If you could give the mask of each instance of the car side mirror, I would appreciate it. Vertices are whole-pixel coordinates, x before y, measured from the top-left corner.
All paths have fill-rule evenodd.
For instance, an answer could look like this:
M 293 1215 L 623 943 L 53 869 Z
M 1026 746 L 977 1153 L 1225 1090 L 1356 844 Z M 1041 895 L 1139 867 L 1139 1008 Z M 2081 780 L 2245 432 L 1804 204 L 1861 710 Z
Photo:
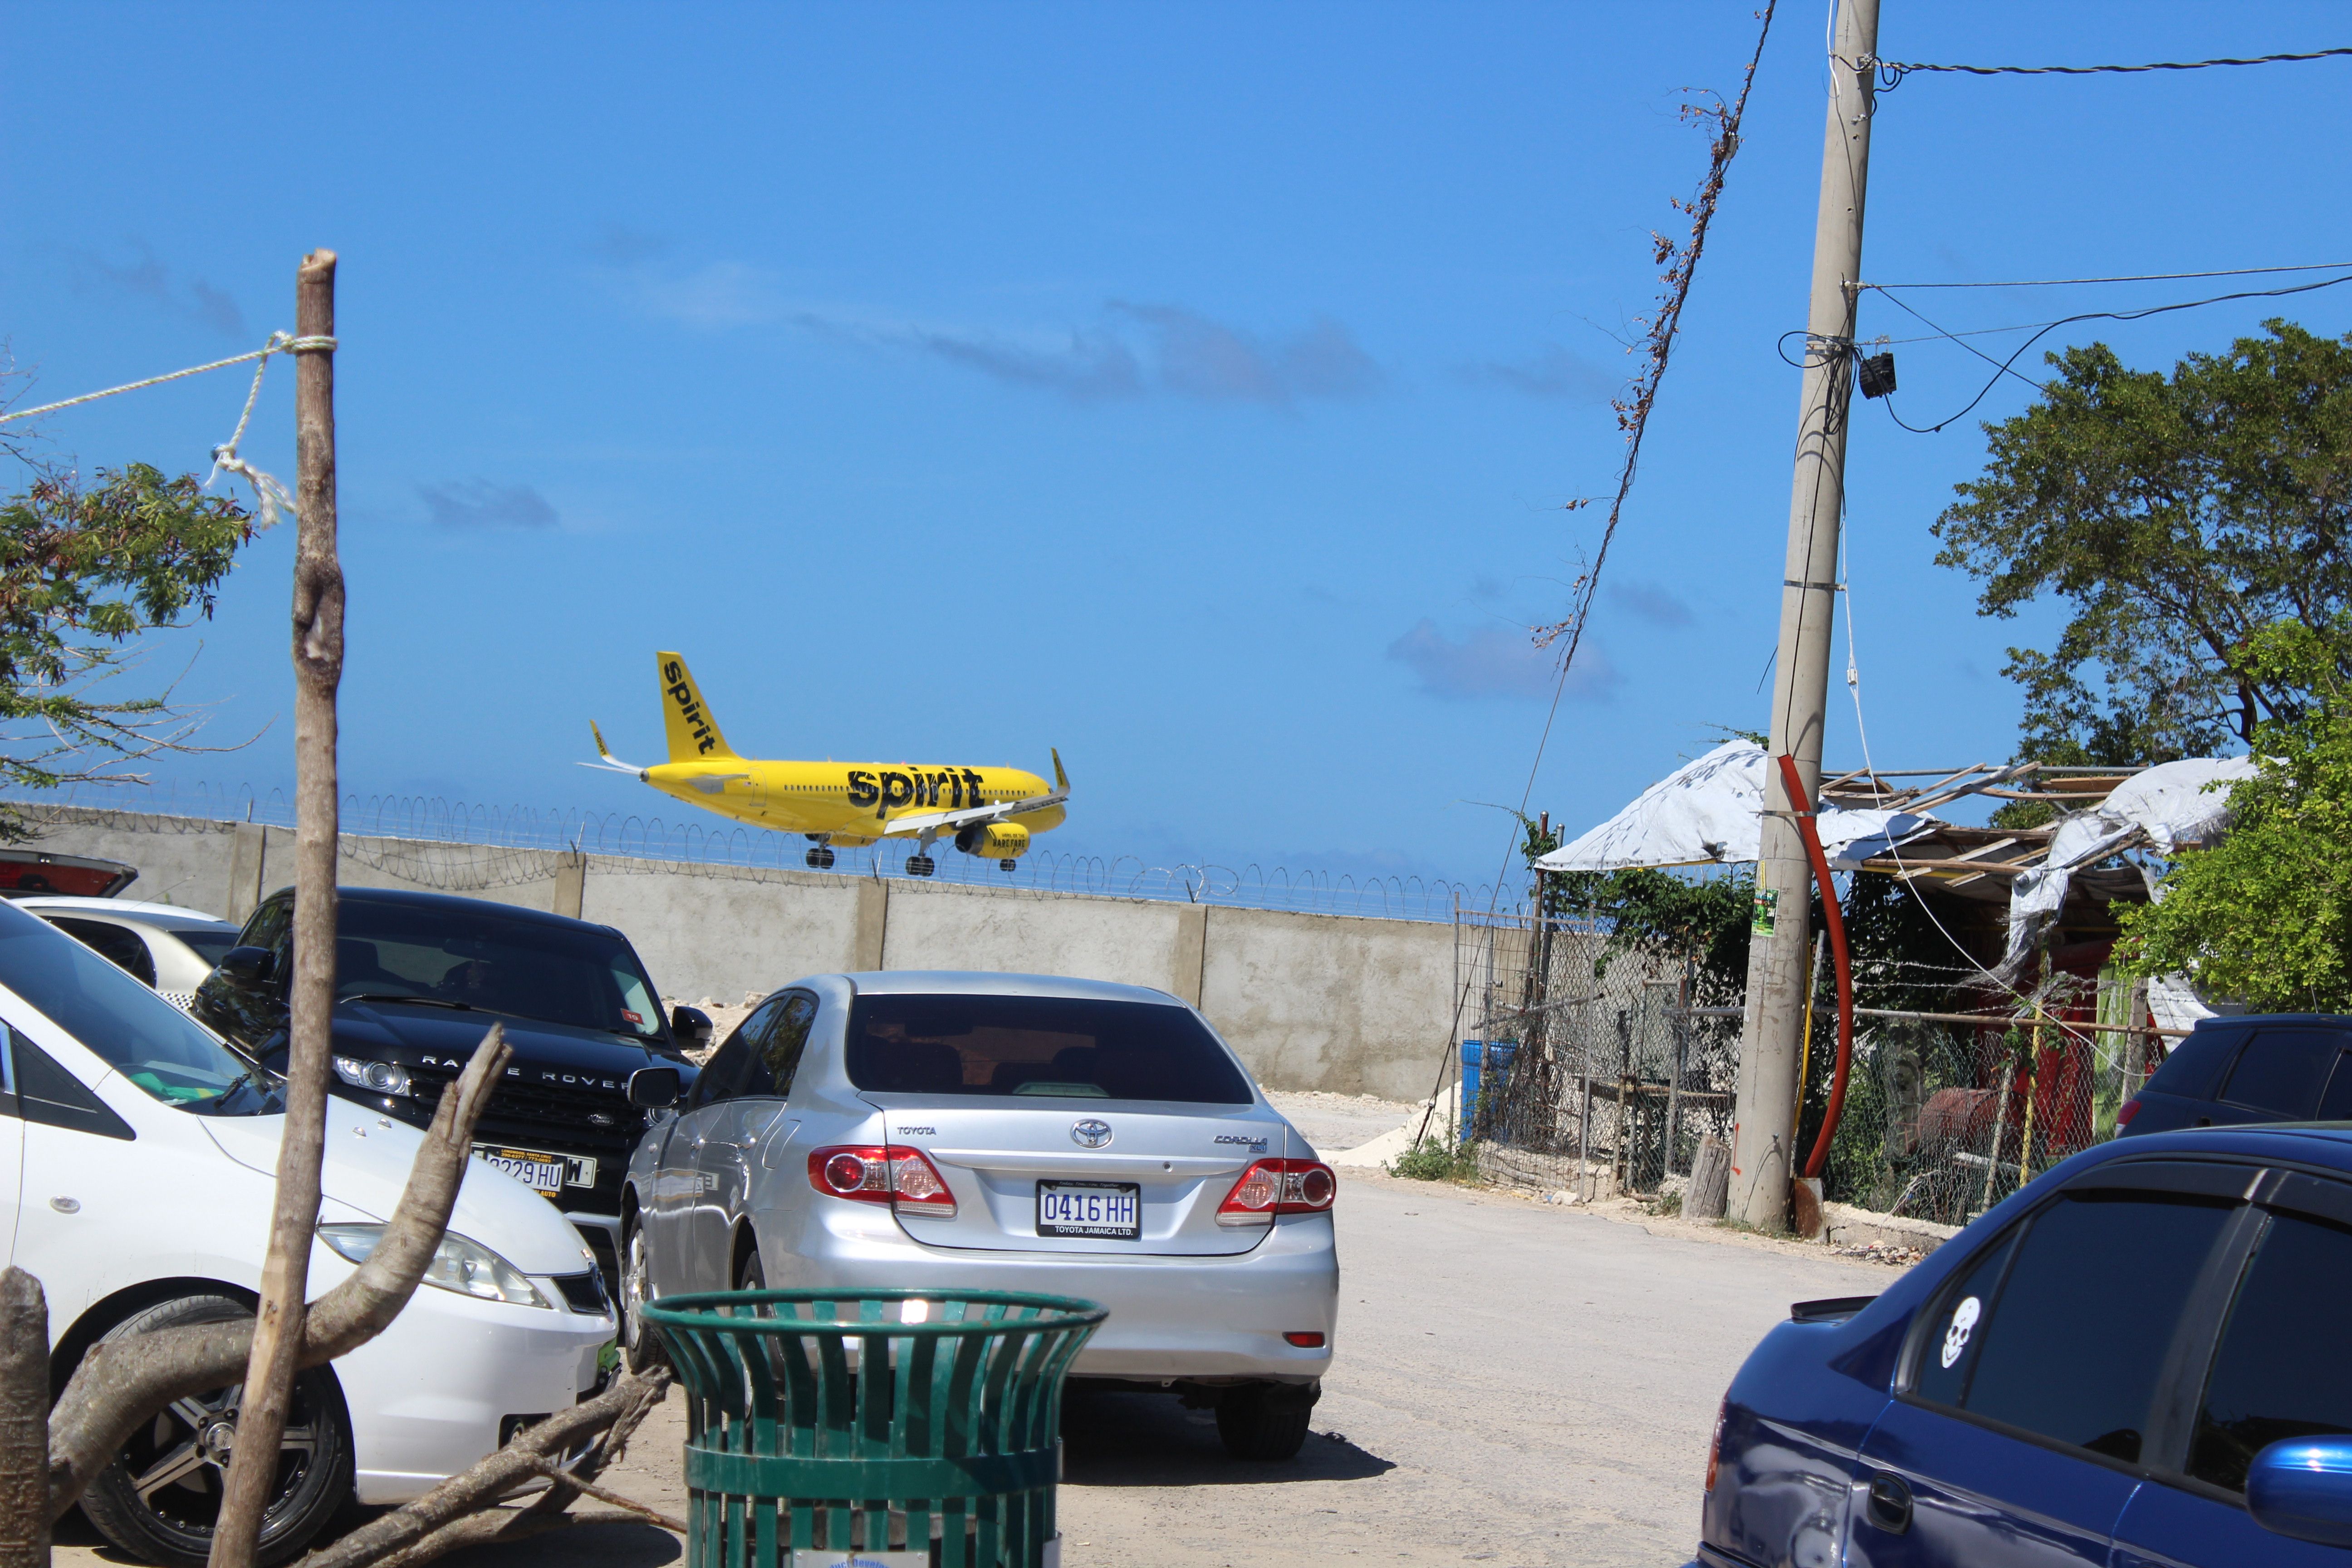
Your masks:
M 2267 1446 L 2254 1458 L 2249 1471 L 2246 1492 L 2248 1513 L 2264 1529 L 2287 1537 L 2339 1547 L 2352 1546 L 2352 1437 L 2292 1438 Z
M 268 981 L 275 967 L 275 955 L 270 948 L 241 944 L 224 952 L 217 968 L 234 980 L 244 984 L 257 984 Z
M 633 1071 L 627 1083 L 627 1095 L 631 1104 L 641 1109 L 664 1109 L 674 1105 L 678 1100 L 681 1086 L 681 1075 L 677 1068 L 669 1067 L 649 1067 Z
M 709 1047 L 715 1031 L 713 1021 L 707 1013 L 697 1007 L 681 1004 L 674 1008 L 671 1019 L 672 1033 L 684 1047 L 698 1050 Z

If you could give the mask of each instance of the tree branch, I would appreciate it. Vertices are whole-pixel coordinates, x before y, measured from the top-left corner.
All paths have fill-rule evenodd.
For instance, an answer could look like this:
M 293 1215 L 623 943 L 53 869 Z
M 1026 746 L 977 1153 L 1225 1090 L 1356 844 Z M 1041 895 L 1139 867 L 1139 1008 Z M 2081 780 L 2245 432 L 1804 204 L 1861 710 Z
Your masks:
M 482 1513 L 509 1497 L 516 1488 L 546 1475 L 556 1455 L 597 1432 L 606 1433 L 605 1440 L 582 1459 L 583 1480 L 621 1452 L 628 1434 L 665 1397 L 670 1383 L 667 1372 L 658 1369 L 622 1377 L 596 1399 L 542 1420 L 464 1473 L 444 1481 L 424 1497 L 302 1558 L 295 1568 L 407 1568 L 456 1547 L 493 1540 L 512 1540 L 556 1525 L 578 1488 L 568 1475 L 529 1509 L 503 1517 Z

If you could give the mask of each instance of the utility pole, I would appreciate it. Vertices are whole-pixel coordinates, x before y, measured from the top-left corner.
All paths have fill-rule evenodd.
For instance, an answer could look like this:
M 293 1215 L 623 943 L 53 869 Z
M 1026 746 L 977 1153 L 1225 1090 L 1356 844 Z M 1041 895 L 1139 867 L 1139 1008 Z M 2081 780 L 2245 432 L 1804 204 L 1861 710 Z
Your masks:
M 1858 291 L 1880 0 L 1838 0 L 1830 70 L 1831 80 L 1769 735 L 1770 753 L 1793 755 L 1808 794 L 1818 795 L 1836 587 L 1847 432 L 1853 376 L 1853 336 Z M 1796 1157 L 1793 1106 L 1806 991 L 1810 867 L 1778 767 L 1768 766 L 1728 1196 L 1728 1215 L 1766 1230 L 1786 1229 Z

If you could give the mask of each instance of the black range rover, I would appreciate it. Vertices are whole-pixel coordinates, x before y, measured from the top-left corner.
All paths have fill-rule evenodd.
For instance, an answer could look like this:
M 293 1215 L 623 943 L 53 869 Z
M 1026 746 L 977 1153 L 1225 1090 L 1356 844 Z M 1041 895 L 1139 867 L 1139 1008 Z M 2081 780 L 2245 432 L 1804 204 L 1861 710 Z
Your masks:
M 709 1043 L 709 1018 L 690 1006 L 664 1017 L 656 992 L 627 939 L 610 927 L 496 903 L 435 893 L 348 888 L 340 889 L 332 1091 L 421 1128 L 430 1123 L 442 1090 L 457 1077 L 493 1020 L 502 1022 L 515 1057 L 477 1129 L 476 1153 L 542 1193 L 567 1213 L 613 1279 L 623 1173 L 631 1149 L 670 1079 L 690 1084 L 697 1071 L 682 1052 Z M 195 995 L 194 1014 L 278 1072 L 287 1065 L 292 889 L 266 898 Z M 631 1077 L 646 1068 L 665 1069 L 639 1083 L 638 1103 L 630 1095 Z

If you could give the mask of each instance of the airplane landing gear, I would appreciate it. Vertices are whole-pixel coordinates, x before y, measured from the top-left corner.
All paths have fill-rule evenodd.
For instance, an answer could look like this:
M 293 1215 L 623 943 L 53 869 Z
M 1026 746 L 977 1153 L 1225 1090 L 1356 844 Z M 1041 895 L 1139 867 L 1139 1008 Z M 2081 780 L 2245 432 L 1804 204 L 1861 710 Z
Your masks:
M 936 869 L 936 862 L 929 855 L 919 855 L 908 856 L 904 864 L 905 872 L 908 876 L 927 878 L 932 876 Z
M 805 851 L 805 863 L 810 868 L 819 870 L 830 870 L 835 863 L 835 853 L 829 847 L 820 846 Z
M 1000 869 L 1006 872 L 1011 872 L 1016 869 L 1017 860 L 1013 858 L 1005 858 L 999 861 Z

